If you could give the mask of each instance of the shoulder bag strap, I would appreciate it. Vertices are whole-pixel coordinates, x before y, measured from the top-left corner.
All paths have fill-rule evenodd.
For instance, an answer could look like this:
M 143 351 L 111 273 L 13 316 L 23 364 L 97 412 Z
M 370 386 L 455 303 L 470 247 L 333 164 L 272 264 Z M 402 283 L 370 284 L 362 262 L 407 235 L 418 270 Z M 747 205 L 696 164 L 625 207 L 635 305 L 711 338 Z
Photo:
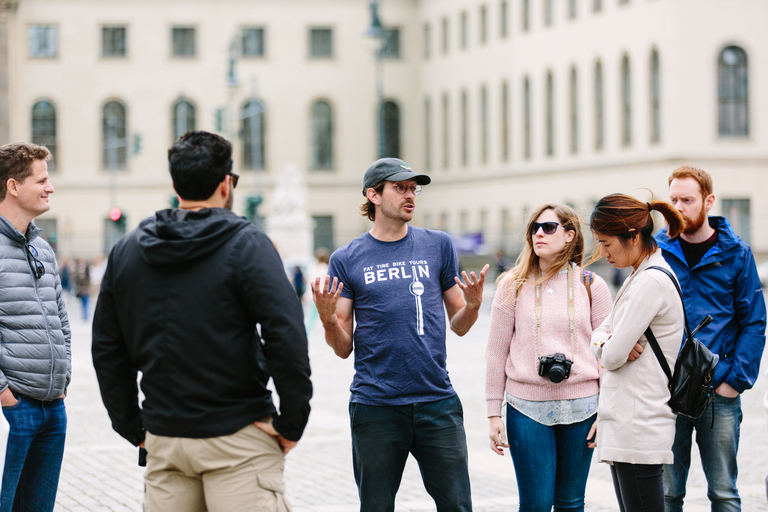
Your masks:
M 671 390 L 672 373 L 660 347 L 650 327 L 650 326 L 646 329 L 645 334 L 670 383 L 669 386 Z M 673 283 L 683 304 L 683 311 L 685 323 L 685 337 L 684 344 L 690 337 L 690 332 L 687 317 L 685 310 L 683 295 L 676 278 L 671 272 L 664 268 L 659 266 L 650 266 L 645 270 L 652 269 L 659 270 L 668 276 Z
M 653 350 L 662 368 L 668 379 L 670 389 L 671 389 L 672 373 L 665 357 L 650 327 L 648 327 L 645 332 L 645 335 Z
M 594 273 L 586 270 L 582 270 L 582 274 L 581 279 L 586 289 L 588 295 L 590 306 L 591 309 L 592 303 L 591 284 L 594 278 Z

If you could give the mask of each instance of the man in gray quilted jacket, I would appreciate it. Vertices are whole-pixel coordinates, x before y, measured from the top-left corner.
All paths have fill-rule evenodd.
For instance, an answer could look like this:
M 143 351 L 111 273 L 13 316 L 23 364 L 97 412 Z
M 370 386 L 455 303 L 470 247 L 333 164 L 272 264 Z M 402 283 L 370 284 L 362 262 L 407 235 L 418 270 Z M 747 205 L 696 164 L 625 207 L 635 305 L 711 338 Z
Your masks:
M 71 377 L 70 327 L 66 311 L 54 252 L 32 220 L 50 209 L 49 197 L 55 191 L 48 178 L 47 162 L 52 157 L 45 147 L 23 143 L 0 145 L 0 401 L 10 429 L 0 496 L 0 512 L 15 510 L 53 511 L 64 449 L 67 419 L 63 400 Z

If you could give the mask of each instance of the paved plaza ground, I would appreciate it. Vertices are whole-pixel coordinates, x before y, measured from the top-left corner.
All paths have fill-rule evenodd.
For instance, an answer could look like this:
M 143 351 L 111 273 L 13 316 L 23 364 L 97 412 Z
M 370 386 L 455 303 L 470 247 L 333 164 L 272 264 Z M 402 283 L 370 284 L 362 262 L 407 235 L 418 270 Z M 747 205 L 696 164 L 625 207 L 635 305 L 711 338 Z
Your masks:
M 90 323 L 82 320 L 79 304 L 72 300 L 68 305 L 72 325 L 73 377 L 66 402 L 69 418 L 68 435 L 56 511 L 124 512 L 141 510 L 143 469 L 137 466 L 137 450 L 112 430 L 100 398 L 90 355 Z M 295 512 L 352 512 L 360 509 L 352 472 L 348 412 L 349 385 L 353 374 L 352 359 L 344 360 L 337 358 L 323 340 L 321 324 L 314 322 L 309 333 L 314 390 L 310 420 L 303 438 L 286 459 L 287 494 Z M 502 457 L 492 453 L 488 446 L 484 393 L 484 352 L 489 324 L 489 312 L 492 293 L 489 289 L 478 322 L 464 339 L 448 333 L 448 366 L 452 380 L 464 406 L 474 507 L 475 512 L 516 511 L 518 502 L 513 466 L 508 454 Z M 768 418 L 761 400 L 768 386 L 768 377 L 763 376 L 752 390 L 743 395 L 744 418 L 741 430 L 738 483 L 745 512 L 767 511 L 764 480 L 768 470 Z M 587 489 L 587 512 L 618 511 L 608 466 L 593 461 Z M 411 458 L 407 466 L 397 501 L 397 512 L 434 511 L 434 504 L 424 490 L 417 465 Z M 705 482 L 698 458 L 694 454 L 685 511 L 700 512 L 709 510 Z

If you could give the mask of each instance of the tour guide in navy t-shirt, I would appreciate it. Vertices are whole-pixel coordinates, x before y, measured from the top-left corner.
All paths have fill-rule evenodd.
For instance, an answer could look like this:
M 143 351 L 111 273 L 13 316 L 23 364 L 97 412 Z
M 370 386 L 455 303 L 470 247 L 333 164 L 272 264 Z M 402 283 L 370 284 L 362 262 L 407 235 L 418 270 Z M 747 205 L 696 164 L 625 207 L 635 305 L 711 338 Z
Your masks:
M 418 460 L 426 489 L 433 498 L 439 511 L 472 511 L 462 406 L 451 384 L 446 367 L 446 341 L 444 305 L 453 331 L 460 336 L 466 334 L 477 319 L 488 264 L 479 275 L 462 273 L 465 284 L 458 278 L 458 261 L 451 239 L 443 232 L 411 227 L 407 223 L 412 219 L 416 196 L 431 180 L 427 175 L 414 173 L 403 160 L 385 157 L 373 163 L 365 173 L 362 192 L 366 199 L 359 212 L 375 223 L 370 231 L 333 253 L 324 283 L 318 277 L 311 284 L 315 302 L 324 327 L 326 341 L 340 358 L 347 358 L 354 349 L 356 372 L 351 386 L 350 411 L 354 472 L 363 512 L 393 511 L 395 498 L 409 452 Z M 353 334 L 353 311 L 356 324 Z

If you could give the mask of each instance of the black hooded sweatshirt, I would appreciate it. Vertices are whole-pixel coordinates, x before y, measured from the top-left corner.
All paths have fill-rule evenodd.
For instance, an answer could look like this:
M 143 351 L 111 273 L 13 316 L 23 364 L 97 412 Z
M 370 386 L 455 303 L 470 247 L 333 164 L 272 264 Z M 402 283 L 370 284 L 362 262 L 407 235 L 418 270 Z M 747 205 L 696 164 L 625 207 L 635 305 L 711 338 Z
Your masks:
M 94 315 L 92 353 L 101 394 L 115 430 L 136 446 L 144 440 L 144 429 L 159 436 L 204 438 L 228 435 L 267 415 L 275 415 L 274 428 L 286 439 L 298 441 L 308 420 L 312 390 L 306 336 L 301 305 L 287 277 L 280 258 L 271 241 L 251 223 L 228 210 L 215 208 L 197 211 L 163 210 L 142 222 L 138 228 L 121 238 L 111 251 Z M 266 385 L 271 376 L 280 399 L 279 416 Z M 137 382 L 138 370 L 145 399 L 139 408 Z

